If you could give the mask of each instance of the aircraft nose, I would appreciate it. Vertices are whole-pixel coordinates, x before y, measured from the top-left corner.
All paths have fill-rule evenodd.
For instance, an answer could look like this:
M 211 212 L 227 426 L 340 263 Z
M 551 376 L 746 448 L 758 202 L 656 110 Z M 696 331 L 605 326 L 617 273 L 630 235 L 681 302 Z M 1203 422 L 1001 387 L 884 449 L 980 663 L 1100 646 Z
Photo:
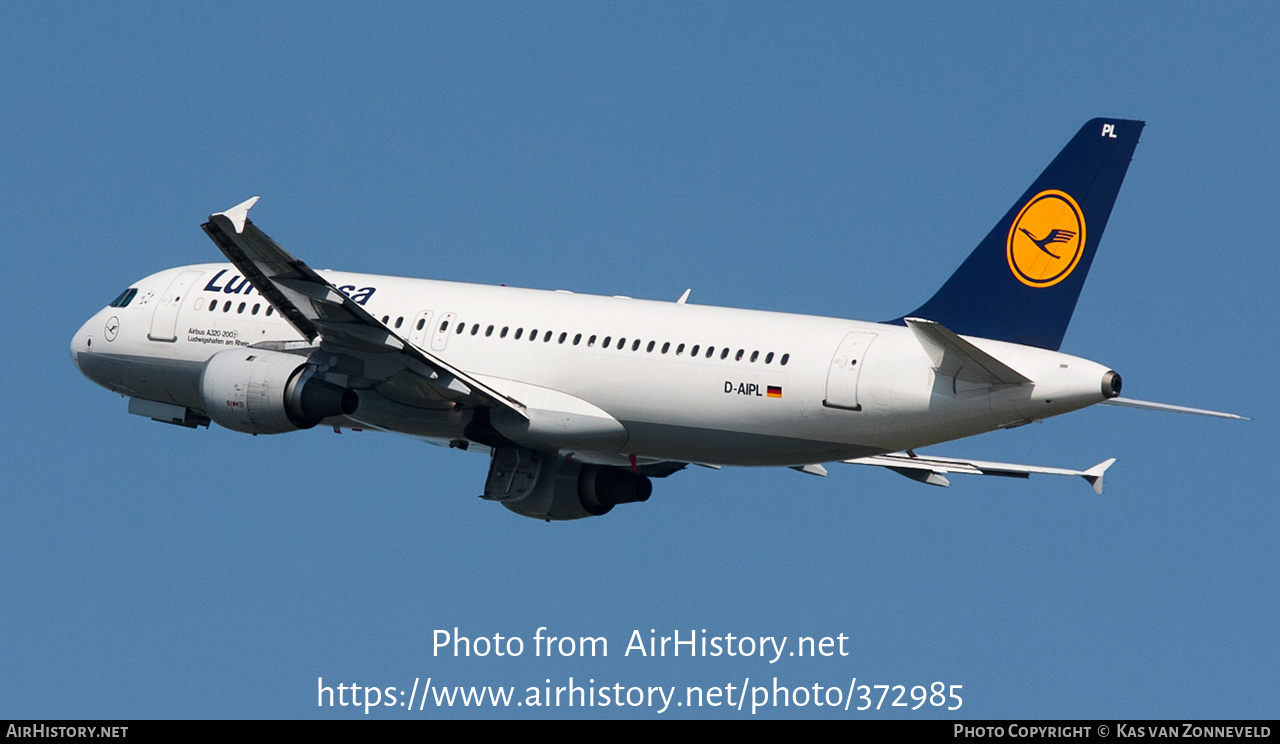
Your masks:
M 91 319 L 83 324 L 76 332 L 73 336 L 70 343 L 70 353 L 73 364 L 83 373 L 80 362 L 80 354 L 89 354 L 93 352 L 94 337 L 90 329 L 93 319 Z

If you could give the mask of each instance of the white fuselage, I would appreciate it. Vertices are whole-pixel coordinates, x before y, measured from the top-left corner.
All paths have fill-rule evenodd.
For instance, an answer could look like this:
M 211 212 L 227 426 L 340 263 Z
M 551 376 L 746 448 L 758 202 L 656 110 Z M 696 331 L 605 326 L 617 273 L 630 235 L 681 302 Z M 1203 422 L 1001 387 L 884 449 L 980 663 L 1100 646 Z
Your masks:
M 941 375 L 914 331 L 904 326 L 781 313 L 329 271 L 320 274 L 402 338 L 537 411 L 556 411 L 530 440 L 536 446 L 600 465 L 665 460 L 716 465 L 798 466 L 913 448 L 1063 414 L 1104 400 L 1101 382 L 1108 369 L 1094 362 L 1038 348 L 976 338 L 966 340 L 1032 380 L 1032 385 L 980 384 Z M 200 377 L 206 362 L 218 351 L 268 342 L 305 341 L 229 263 L 172 268 L 136 282 L 137 295 L 127 306 L 103 308 L 76 333 L 70 348 L 80 370 L 100 385 L 134 398 L 201 410 Z M 363 391 L 357 414 L 326 421 L 336 426 L 377 428 L 440 441 L 462 440 L 466 418 L 449 407 L 409 408 L 377 392 Z

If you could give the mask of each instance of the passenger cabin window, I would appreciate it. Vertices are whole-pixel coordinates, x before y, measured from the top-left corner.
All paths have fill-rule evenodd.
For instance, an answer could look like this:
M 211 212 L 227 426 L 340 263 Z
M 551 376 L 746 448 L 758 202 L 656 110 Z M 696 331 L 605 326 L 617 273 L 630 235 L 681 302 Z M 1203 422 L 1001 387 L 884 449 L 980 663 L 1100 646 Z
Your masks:
M 266 312 L 266 316 L 270 317 L 273 313 L 273 306 L 268 306 Z
M 404 318 L 401 316 L 396 319 L 394 326 L 397 330 L 402 326 Z
M 789 359 L 789 354 L 783 354 L 780 360 L 780 364 L 784 366 L 788 363 Z
M 420 318 L 416 325 L 416 330 L 421 331 L 425 326 L 426 321 L 425 318 Z

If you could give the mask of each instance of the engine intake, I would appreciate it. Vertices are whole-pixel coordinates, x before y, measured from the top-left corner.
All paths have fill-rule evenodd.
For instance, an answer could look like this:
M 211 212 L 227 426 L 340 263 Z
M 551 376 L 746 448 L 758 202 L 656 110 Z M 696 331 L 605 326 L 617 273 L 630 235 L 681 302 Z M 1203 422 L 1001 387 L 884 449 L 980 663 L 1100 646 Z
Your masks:
M 221 351 L 209 359 L 201 375 L 200 390 L 205 412 L 212 420 L 229 429 L 254 434 L 272 434 L 312 428 L 327 417 L 353 414 L 359 406 L 359 396 L 355 391 L 326 381 L 319 376 L 317 366 L 296 355 L 266 350 L 240 348 Z

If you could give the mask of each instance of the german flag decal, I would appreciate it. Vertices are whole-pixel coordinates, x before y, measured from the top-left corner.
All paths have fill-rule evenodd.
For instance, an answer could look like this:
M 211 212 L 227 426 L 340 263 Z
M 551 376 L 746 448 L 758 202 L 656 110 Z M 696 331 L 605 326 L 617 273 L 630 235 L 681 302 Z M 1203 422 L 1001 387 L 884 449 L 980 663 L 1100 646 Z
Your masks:
M 782 388 L 779 386 L 767 386 L 767 397 L 774 398 L 782 398 Z

